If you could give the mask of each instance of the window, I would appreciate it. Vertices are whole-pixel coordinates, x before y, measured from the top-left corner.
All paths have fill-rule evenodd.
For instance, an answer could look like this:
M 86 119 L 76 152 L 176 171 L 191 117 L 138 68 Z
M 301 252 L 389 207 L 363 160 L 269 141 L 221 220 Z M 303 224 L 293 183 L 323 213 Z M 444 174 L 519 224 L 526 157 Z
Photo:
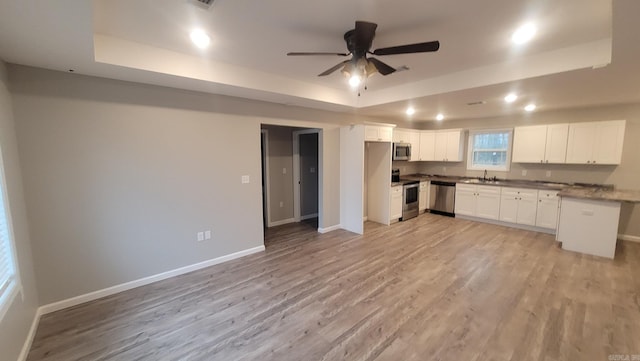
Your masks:
M 12 245 L 12 234 L 11 230 L 9 209 L 8 205 L 4 172 L 2 168 L 2 158 L 0 154 L 0 247 L 0 320 L 2 320 L 3 316 L 13 299 L 18 290 L 18 280 L 16 270 L 15 254 Z
M 510 167 L 510 163 L 512 136 L 512 129 L 502 129 L 498 130 L 471 130 L 469 134 L 469 140 L 467 165 L 467 169 L 476 170 L 508 171 Z

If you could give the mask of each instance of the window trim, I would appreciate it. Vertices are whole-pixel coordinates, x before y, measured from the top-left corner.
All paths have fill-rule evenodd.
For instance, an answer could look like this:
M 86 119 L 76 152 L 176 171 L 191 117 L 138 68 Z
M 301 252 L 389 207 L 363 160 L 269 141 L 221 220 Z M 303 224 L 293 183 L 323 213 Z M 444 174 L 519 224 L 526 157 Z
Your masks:
M 469 130 L 468 138 L 467 155 L 467 170 L 483 170 L 503 172 L 509 172 L 510 170 L 512 149 L 513 145 L 513 128 L 498 128 L 496 129 L 481 129 Z M 481 166 L 473 166 L 473 142 L 474 136 L 478 134 L 497 133 L 505 133 L 509 133 L 509 139 L 506 157 L 505 166 L 489 166 L 485 165 Z
M 0 206 L 4 208 L 5 220 L 7 225 L 8 245 L 13 268 L 13 276 L 7 287 L 1 295 L 0 293 L 0 321 L 1 323 L 9 308 L 11 307 L 19 293 L 24 297 L 23 292 L 15 243 L 15 238 L 13 228 L 13 223 L 5 173 L 4 158 L 0 146 L 0 190 L 3 202 Z

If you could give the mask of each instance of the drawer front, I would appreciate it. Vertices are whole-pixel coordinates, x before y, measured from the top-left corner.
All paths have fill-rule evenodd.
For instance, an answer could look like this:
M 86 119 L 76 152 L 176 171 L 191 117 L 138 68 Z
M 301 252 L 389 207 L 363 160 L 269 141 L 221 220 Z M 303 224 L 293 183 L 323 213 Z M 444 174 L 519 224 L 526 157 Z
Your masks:
M 456 185 L 456 189 L 461 191 L 474 192 L 477 190 L 476 185 L 472 185 L 461 183 L 457 183 Z
M 501 187 L 495 186 L 490 186 L 478 185 L 477 188 L 477 193 L 485 195 L 500 195 L 501 193 Z
M 538 193 L 538 198 L 541 199 L 556 199 L 557 197 L 558 191 L 544 190 L 539 190 Z

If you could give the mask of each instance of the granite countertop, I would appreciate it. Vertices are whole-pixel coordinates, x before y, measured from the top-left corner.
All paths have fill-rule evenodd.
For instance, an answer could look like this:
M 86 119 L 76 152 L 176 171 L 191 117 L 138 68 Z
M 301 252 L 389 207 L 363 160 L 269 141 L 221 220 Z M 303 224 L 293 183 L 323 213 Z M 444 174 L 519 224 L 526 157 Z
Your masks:
M 563 197 L 607 201 L 640 203 L 640 191 L 636 190 L 631 190 L 609 189 L 589 187 L 570 187 L 564 189 L 558 193 L 558 196 Z
M 571 184 L 563 183 L 540 181 L 518 180 L 496 179 L 490 179 L 484 180 L 471 177 L 453 176 L 433 175 L 413 174 L 411 175 L 403 176 L 403 178 L 424 181 L 428 180 L 431 181 L 442 181 L 459 183 L 506 187 L 525 188 L 552 190 L 560 190 L 572 186 Z

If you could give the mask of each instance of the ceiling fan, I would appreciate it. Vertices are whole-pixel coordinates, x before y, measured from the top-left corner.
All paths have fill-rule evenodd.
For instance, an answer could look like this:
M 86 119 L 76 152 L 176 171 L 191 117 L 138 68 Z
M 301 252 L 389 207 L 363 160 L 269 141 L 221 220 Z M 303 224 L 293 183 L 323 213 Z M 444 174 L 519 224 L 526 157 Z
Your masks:
M 357 84 L 363 78 L 371 76 L 377 72 L 385 76 L 393 73 L 398 70 L 379 60 L 373 57 L 367 57 L 367 54 L 375 55 L 379 56 L 401 54 L 427 52 L 434 52 L 438 50 L 440 45 L 438 41 L 434 41 L 397 46 L 382 48 L 370 51 L 375 34 L 377 24 L 363 21 L 355 21 L 355 28 L 346 32 L 344 36 L 348 51 L 347 53 L 318 52 L 290 52 L 286 54 L 289 56 L 313 56 L 318 55 L 341 56 L 347 56 L 352 55 L 351 59 L 344 61 L 321 73 L 317 76 L 327 76 L 342 67 L 343 74 L 352 79 L 357 78 Z

